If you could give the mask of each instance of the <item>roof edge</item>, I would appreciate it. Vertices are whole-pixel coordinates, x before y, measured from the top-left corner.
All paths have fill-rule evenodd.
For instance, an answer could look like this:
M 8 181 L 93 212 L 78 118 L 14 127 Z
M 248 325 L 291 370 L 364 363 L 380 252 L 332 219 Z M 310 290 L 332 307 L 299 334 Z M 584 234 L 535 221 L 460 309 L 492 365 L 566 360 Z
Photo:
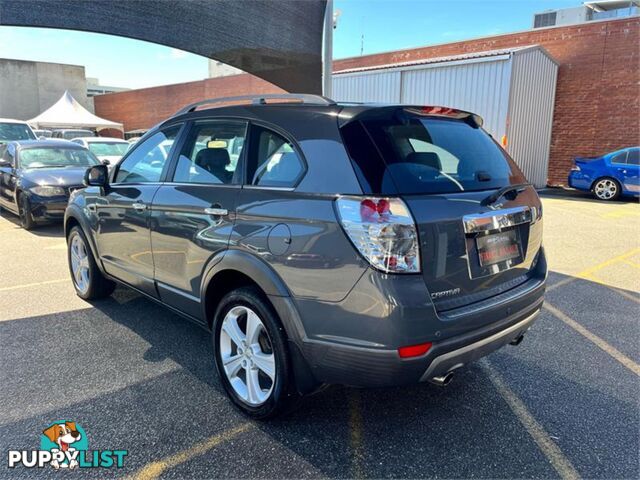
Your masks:
M 582 22 L 544 27 L 519 30 L 491 35 L 486 35 L 453 41 L 428 44 L 416 47 L 386 50 L 363 55 L 338 58 L 333 59 L 333 63 L 345 60 L 353 60 L 387 54 L 403 52 L 410 52 L 420 50 L 427 48 L 464 43 L 480 40 L 540 31 L 562 28 L 573 27 L 581 25 L 589 26 L 590 25 L 611 22 L 618 22 L 634 20 L 640 20 L 640 15 L 632 15 L 627 17 L 608 19 L 594 20 L 587 22 Z

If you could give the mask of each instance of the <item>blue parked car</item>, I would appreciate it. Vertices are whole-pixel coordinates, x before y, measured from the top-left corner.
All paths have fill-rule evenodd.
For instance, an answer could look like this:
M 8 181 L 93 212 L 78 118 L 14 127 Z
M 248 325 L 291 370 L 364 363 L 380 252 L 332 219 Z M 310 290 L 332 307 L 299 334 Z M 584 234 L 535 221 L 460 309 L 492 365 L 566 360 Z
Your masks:
M 574 164 L 568 178 L 569 186 L 580 190 L 591 191 L 599 200 L 616 200 L 620 195 L 635 196 L 640 196 L 640 147 L 629 147 L 597 157 L 579 157 L 574 159 Z

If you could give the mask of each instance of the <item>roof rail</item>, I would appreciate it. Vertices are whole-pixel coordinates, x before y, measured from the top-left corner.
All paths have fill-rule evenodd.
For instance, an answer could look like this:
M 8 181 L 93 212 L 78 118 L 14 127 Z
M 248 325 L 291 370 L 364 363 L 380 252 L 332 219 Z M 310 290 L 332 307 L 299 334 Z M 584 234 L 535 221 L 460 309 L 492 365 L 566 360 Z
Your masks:
M 230 102 L 240 102 L 244 101 L 249 102 L 254 105 L 263 105 L 267 104 L 267 100 L 297 100 L 301 103 L 305 104 L 324 105 L 335 105 L 336 102 L 320 95 L 306 94 L 267 94 L 263 95 L 252 95 L 228 97 L 214 98 L 204 100 L 187 105 L 177 112 L 174 116 L 195 111 L 199 106 Z

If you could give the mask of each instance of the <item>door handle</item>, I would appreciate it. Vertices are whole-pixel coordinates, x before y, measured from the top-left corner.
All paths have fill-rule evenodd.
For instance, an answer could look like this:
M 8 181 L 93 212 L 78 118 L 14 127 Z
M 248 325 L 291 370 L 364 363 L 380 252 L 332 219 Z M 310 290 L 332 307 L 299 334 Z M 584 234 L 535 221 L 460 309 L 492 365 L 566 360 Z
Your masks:
M 143 203 L 133 203 L 132 206 L 136 211 L 141 212 L 145 211 L 147 209 L 147 205 Z
M 224 216 L 228 215 L 228 210 L 223 208 L 217 207 L 213 207 L 209 208 L 205 208 L 204 211 L 206 214 L 214 216 Z

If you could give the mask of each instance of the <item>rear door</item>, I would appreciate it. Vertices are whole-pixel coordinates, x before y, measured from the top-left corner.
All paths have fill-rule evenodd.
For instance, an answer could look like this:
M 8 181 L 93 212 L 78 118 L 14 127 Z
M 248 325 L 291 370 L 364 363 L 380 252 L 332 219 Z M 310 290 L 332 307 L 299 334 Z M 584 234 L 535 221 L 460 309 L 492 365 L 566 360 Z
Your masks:
M 212 257 L 226 249 L 234 226 L 236 205 L 241 186 L 244 141 L 247 133 L 247 122 L 234 120 L 199 120 L 191 124 L 186 138 L 181 147 L 168 182 L 162 185 L 154 198 L 151 215 L 153 255 L 155 268 L 155 279 L 163 301 L 196 318 L 201 317 L 200 300 L 200 291 L 202 276 Z
M 417 224 L 421 247 L 422 275 L 436 309 L 444 312 L 487 299 L 526 282 L 532 274 L 533 266 L 542 241 L 541 205 L 533 187 L 522 187 L 492 202 L 484 201 L 499 188 L 527 182 L 521 172 L 504 151 L 481 129 L 472 116 L 453 110 L 441 115 L 421 115 L 420 109 L 398 108 L 371 114 L 342 127 L 343 135 L 364 191 L 375 195 L 400 196 L 408 205 Z
M 626 151 L 626 161 L 625 165 L 617 165 L 623 186 L 624 190 L 630 193 L 636 194 L 640 193 L 640 148 L 633 148 Z
M 99 253 L 106 271 L 113 276 L 153 296 L 157 296 L 153 278 L 153 262 L 149 224 L 151 204 L 169 165 L 169 155 L 180 130 L 181 126 L 174 126 L 158 132 L 136 146 L 124 160 L 119 164 L 112 181 L 104 195 L 96 198 L 95 206 L 99 223 L 96 239 Z

